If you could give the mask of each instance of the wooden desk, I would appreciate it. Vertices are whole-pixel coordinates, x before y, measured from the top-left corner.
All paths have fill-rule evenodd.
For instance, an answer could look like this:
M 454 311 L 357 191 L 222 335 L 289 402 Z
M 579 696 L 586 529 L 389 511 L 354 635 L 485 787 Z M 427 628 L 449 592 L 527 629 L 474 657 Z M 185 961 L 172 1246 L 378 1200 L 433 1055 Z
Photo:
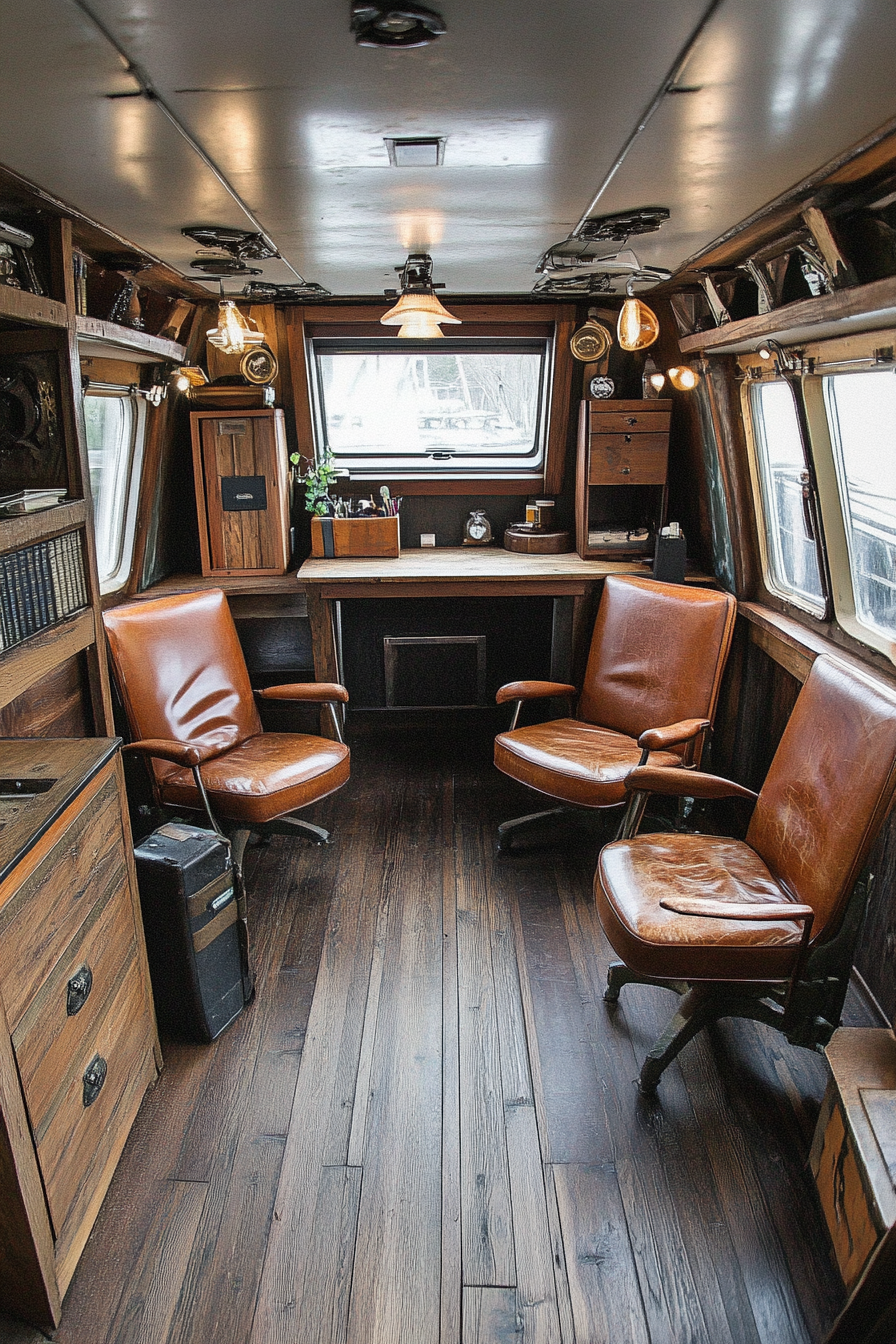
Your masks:
M 597 590 L 608 574 L 648 574 L 647 566 L 636 561 L 583 561 L 577 554 L 545 555 L 516 554 L 497 548 L 441 548 L 405 550 L 398 558 L 309 559 L 300 567 L 297 577 L 306 594 L 316 678 L 322 681 L 339 681 L 334 603 L 345 599 L 384 598 L 546 596 L 572 599 L 571 618 L 555 603 L 551 677 L 561 680 L 581 678 L 586 660 Z

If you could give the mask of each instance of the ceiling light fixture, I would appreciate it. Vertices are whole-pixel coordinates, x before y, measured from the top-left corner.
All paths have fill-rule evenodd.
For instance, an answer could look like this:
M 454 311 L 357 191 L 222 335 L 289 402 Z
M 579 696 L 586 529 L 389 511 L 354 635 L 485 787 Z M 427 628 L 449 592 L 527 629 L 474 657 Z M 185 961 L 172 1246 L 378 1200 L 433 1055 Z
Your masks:
M 367 3 L 363 0 L 352 0 L 350 26 L 358 45 L 398 48 L 412 48 L 429 44 L 445 33 L 446 25 L 441 15 L 421 5 L 410 3 Z
M 401 277 L 401 292 L 398 301 L 380 320 L 382 325 L 399 326 L 398 337 L 431 339 L 443 337 L 440 324 L 461 325 L 461 320 L 450 314 L 443 306 L 433 291 L 437 288 L 445 288 L 444 284 L 432 282 L 432 259 L 427 253 L 410 253 L 403 267 L 395 267 Z M 397 291 L 385 291 L 389 297 Z
M 242 354 L 249 348 L 263 343 L 265 339 L 264 333 L 258 329 L 254 319 L 243 316 L 232 299 L 222 299 L 219 304 L 218 315 L 218 326 L 206 332 L 208 341 L 225 354 Z
M 627 297 L 620 311 L 617 326 L 617 338 L 621 347 L 629 352 L 647 348 L 657 340 L 659 335 L 659 322 L 654 312 L 640 299 L 633 297 L 631 279 L 626 288 Z

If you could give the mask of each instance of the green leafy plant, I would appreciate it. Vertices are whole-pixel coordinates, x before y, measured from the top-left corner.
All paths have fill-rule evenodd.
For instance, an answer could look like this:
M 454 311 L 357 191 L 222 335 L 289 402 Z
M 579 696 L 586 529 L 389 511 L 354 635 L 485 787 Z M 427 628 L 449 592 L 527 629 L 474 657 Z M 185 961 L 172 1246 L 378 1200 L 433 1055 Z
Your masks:
M 325 516 L 330 512 L 329 491 L 337 476 L 334 458 L 332 453 L 328 448 L 321 456 L 310 462 L 307 470 L 304 474 L 299 471 L 298 478 L 304 483 L 306 508 L 312 515 Z M 297 452 L 290 455 L 291 464 L 298 467 L 303 459 Z

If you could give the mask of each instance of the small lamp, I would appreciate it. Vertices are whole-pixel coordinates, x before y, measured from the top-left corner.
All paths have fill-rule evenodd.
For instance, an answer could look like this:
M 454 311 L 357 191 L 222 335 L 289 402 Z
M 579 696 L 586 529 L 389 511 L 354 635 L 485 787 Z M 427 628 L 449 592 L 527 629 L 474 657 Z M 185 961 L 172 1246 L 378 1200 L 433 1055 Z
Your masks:
M 672 386 L 679 391 L 691 391 L 696 387 L 699 381 L 699 375 L 689 366 L 676 366 L 667 369 L 667 375 Z
M 259 330 L 254 320 L 243 316 L 232 299 L 222 299 L 219 304 L 217 327 L 206 332 L 208 341 L 225 354 L 243 354 L 247 348 L 262 344 L 265 339 L 264 333 Z
M 617 338 L 621 347 L 629 352 L 647 348 L 657 340 L 659 335 L 659 322 L 653 311 L 641 300 L 634 297 L 632 293 L 632 282 L 630 280 L 626 290 L 627 297 L 620 311 L 617 326 Z

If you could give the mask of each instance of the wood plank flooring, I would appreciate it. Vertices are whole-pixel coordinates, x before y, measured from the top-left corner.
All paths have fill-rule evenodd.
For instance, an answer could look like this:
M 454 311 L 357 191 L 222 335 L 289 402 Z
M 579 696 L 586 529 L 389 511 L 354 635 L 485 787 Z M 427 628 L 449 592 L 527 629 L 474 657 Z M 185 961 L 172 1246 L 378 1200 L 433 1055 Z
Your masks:
M 824 1061 L 752 1023 L 725 1023 L 696 1039 L 664 1076 L 657 1100 L 644 1100 L 635 1089 L 639 1063 L 675 1003 L 666 991 L 630 986 L 613 1012 L 601 1000 L 609 954 L 589 894 L 599 839 L 593 829 L 569 827 L 549 846 L 498 860 L 493 840 L 497 822 L 532 808 L 532 797 L 493 770 L 489 727 L 478 720 L 436 716 L 423 728 L 374 716 L 354 720 L 352 782 L 308 815 L 334 830 L 334 844 L 319 851 L 280 838 L 249 854 L 248 875 L 259 986 L 255 1004 L 212 1046 L 166 1043 L 166 1070 L 143 1108 L 67 1298 L 58 1344 L 556 1344 L 814 1344 L 822 1339 L 843 1297 L 805 1164 L 825 1077 Z M 0 1344 L 37 1344 L 36 1331 L 0 1318 Z

